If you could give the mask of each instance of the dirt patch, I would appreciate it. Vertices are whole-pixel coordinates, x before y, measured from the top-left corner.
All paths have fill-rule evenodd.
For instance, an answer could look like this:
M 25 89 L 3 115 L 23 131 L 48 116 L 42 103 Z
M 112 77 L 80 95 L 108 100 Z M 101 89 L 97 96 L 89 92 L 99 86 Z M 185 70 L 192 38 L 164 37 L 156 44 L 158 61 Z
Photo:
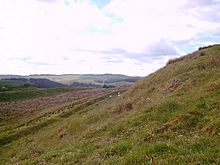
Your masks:
M 169 93 L 170 93 L 176 90 L 181 84 L 181 80 L 176 78 L 175 78 L 170 81 L 168 83 L 167 87 L 165 91 Z
M 125 99 L 121 100 L 118 104 L 116 104 L 115 108 L 115 112 L 120 113 L 127 111 L 129 111 L 133 109 L 133 102 L 131 100 L 127 99 Z

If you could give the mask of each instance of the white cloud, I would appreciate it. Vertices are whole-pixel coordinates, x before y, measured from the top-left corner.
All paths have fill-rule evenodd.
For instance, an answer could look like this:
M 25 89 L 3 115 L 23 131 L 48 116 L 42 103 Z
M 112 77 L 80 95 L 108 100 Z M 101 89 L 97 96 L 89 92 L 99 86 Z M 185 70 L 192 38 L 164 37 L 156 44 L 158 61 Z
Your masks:
M 157 0 L 114 0 L 102 8 L 98 8 L 88 0 L 73 1 L 53 0 L 42 1 L 36 0 L 9 0 L 0 2 L 0 74 L 23 74 L 46 73 L 121 73 L 131 75 L 146 75 L 162 66 L 168 58 L 172 58 L 173 54 L 158 58 L 151 58 L 156 55 L 155 45 L 163 41 L 174 48 L 177 52 L 181 52 L 175 42 L 189 40 L 202 33 L 219 29 L 220 24 L 207 18 L 201 14 L 205 9 L 203 3 L 201 9 L 193 3 L 188 0 L 169 0 L 165 1 Z M 145 54 L 149 60 L 140 62 L 140 57 L 135 58 L 130 56 L 129 51 L 138 56 Z M 106 54 L 102 51 L 117 50 L 125 50 L 124 54 Z M 107 62 L 102 59 L 107 56 L 112 57 L 120 56 L 120 60 L 114 59 Z M 29 58 L 32 60 L 9 60 L 15 58 Z M 70 50 L 91 50 L 91 52 L 86 51 L 78 52 Z M 213 5 L 209 5 L 207 11 L 210 11 Z M 154 51 L 150 51 L 152 46 L 154 46 Z M 158 50 L 164 50 L 158 46 Z M 213 41 L 206 41 L 207 44 Z M 52 65 L 42 65 L 44 64 L 54 64 Z M 148 62 L 154 59 L 154 61 Z

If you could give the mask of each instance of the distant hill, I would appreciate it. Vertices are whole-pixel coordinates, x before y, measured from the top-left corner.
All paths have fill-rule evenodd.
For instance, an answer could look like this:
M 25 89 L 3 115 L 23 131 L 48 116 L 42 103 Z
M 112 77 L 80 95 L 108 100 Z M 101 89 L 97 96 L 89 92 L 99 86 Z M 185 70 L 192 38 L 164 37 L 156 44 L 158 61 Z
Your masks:
M 28 86 L 28 85 L 40 88 L 54 88 L 63 87 L 66 85 L 59 83 L 55 82 L 50 80 L 41 78 L 37 79 L 31 78 L 5 78 L 7 79 L 3 79 L 9 82 L 23 82 L 24 85 Z
M 56 82 L 69 85 L 73 83 L 81 83 L 88 84 L 99 85 L 103 86 L 104 84 L 109 85 L 117 86 L 122 85 L 129 85 L 134 83 L 143 78 L 141 77 L 135 77 L 117 74 L 81 74 L 83 75 L 77 74 L 67 74 L 63 75 L 31 75 L 28 77 L 35 78 L 46 78 Z
M 141 79 L 143 78 L 141 77 L 135 77 L 117 74 L 72 74 L 57 75 L 47 74 L 44 74 L 40 75 L 32 75 L 28 76 L 10 75 L 0 75 L 0 79 L 20 78 L 35 79 L 47 79 L 64 85 L 79 86 L 102 86 L 104 85 L 111 86 L 130 85 L 136 82 Z
M 61 84 L 45 79 L 35 79 L 15 78 L 11 78 L 13 79 L 8 79 L 0 80 L 0 102 L 11 101 L 19 100 L 28 99 L 39 97 L 55 95 L 61 93 L 70 91 L 79 90 L 79 88 L 66 87 L 65 85 Z

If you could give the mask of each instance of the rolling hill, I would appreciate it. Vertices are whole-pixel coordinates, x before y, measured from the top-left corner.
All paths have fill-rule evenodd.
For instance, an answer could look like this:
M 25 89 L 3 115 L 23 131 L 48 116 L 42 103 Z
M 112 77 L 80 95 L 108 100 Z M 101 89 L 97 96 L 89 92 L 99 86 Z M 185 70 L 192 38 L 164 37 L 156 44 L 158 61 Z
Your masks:
M 1 125 L 0 130 L 0 153 L 1 157 L 0 164 L 95 164 L 122 164 L 126 165 L 155 164 L 220 164 L 220 62 L 220 44 L 199 49 L 194 53 L 175 59 L 169 61 L 166 66 L 130 87 L 124 92 L 125 89 L 103 89 L 92 94 L 90 90 L 86 92 L 78 98 L 79 94 L 70 93 L 75 97 L 63 97 L 68 98 L 65 105 L 60 105 L 47 107 L 42 105 L 39 111 L 16 111 L 10 112 L 9 108 L 11 103 L 2 103 L 1 107 L 8 109 L 7 114 L 4 114 L 4 121 Z M 28 105 L 35 102 L 37 100 L 28 100 Z M 1 110 L 1 116 L 6 111 Z M 58 100 L 62 97 L 57 95 Z
M 5 82 L 6 87 L 7 85 L 7 81 L 9 84 L 13 83 L 11 84 L 15 83 L 13 84 L 19 83 L 17 84 L 22 83 L 25 87 L 25 85 L 28 86 L 32 86 L 40 88 L 56 88 L 63 87 L 66 85 L 56 82 L 52 81 L 48 79 L 38 78 L 39 79 L 35 78 L 10 78 L 8 79 L 0 80 L 1 83 Z
M 13 101 L 25 99 L 27 99 L 39 97 L 52 95 L 69 91 L 78 90 L 82 87 L 78 88 L 66 86 L 62 84 L 48 80 L 49 79 L 36 79 L 16 78 L 11 78 L 13 79 L 1 80 L 0 81 L 0 102 Z
M 101 86 L 105 84 L 108 85 L 118 86 L 121 85 L 128 85 L 132 84 L 141 79 L 143 78 L 141 77 L 135 77 L 117 74 L 77 74 L 67 74 L 63 75 L 30 75 L 31 78 L 46 78 L 51 80 L 57 82 L 65 84 L 70 85 L 75 82 L 88 84 L 101 85 Z
M 41 75 L 31 75 L 27 76 L 11 75 L 0 75 L 0 79 L 12 79 L 17 78 L 36 79 L 48 79 L 48 80 L 63 84 L 63 85 L 74 86 L 103 86 L 104 84 L 110 86 L 130 85 L 133 84 L 139 80 L 144 79 L 141 77 L 135 77 L 117 74 L 69 74 L 59 75 L 47 74 L 43 74 Z

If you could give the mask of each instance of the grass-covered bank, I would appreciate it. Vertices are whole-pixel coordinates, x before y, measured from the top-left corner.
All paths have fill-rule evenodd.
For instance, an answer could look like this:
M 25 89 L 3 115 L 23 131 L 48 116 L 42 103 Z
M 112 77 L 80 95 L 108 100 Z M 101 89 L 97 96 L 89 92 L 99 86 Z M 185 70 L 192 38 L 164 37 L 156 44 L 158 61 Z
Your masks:
M 10 129 L 10 121 L 0 128 L 1 132 L 0 137 L 5 137 L 23 130 L 31 130 L 28 134 L 1 146 L 0 151 L 1 159 L 0 164 L 80 164 L 122 164 L 126 165 L 155 164 L 220 164 L 220 68 L 220 45 L 215 46 L 200 50 L 190 55 L 170 61 L 165 67 L 147 77 L 130 88 L 124 94 L 108 93 L 99 100 L 100 94 L 76 99 L 72 104 L 52 110 L 42 110 L 41 113 L 45 115 L 31 122 L 16 129 Z M 38 129 L 30 129 L 36 126 L 41 126 L 42 123 L 47 123 Z M 85 104 L 89 100 L 92 102 Z M 16 117 L 19 119 L 23 115 Z M 24 117 L 23 122 L 27 122 Z M 92 96 L 94 100 L 90 100 Z

